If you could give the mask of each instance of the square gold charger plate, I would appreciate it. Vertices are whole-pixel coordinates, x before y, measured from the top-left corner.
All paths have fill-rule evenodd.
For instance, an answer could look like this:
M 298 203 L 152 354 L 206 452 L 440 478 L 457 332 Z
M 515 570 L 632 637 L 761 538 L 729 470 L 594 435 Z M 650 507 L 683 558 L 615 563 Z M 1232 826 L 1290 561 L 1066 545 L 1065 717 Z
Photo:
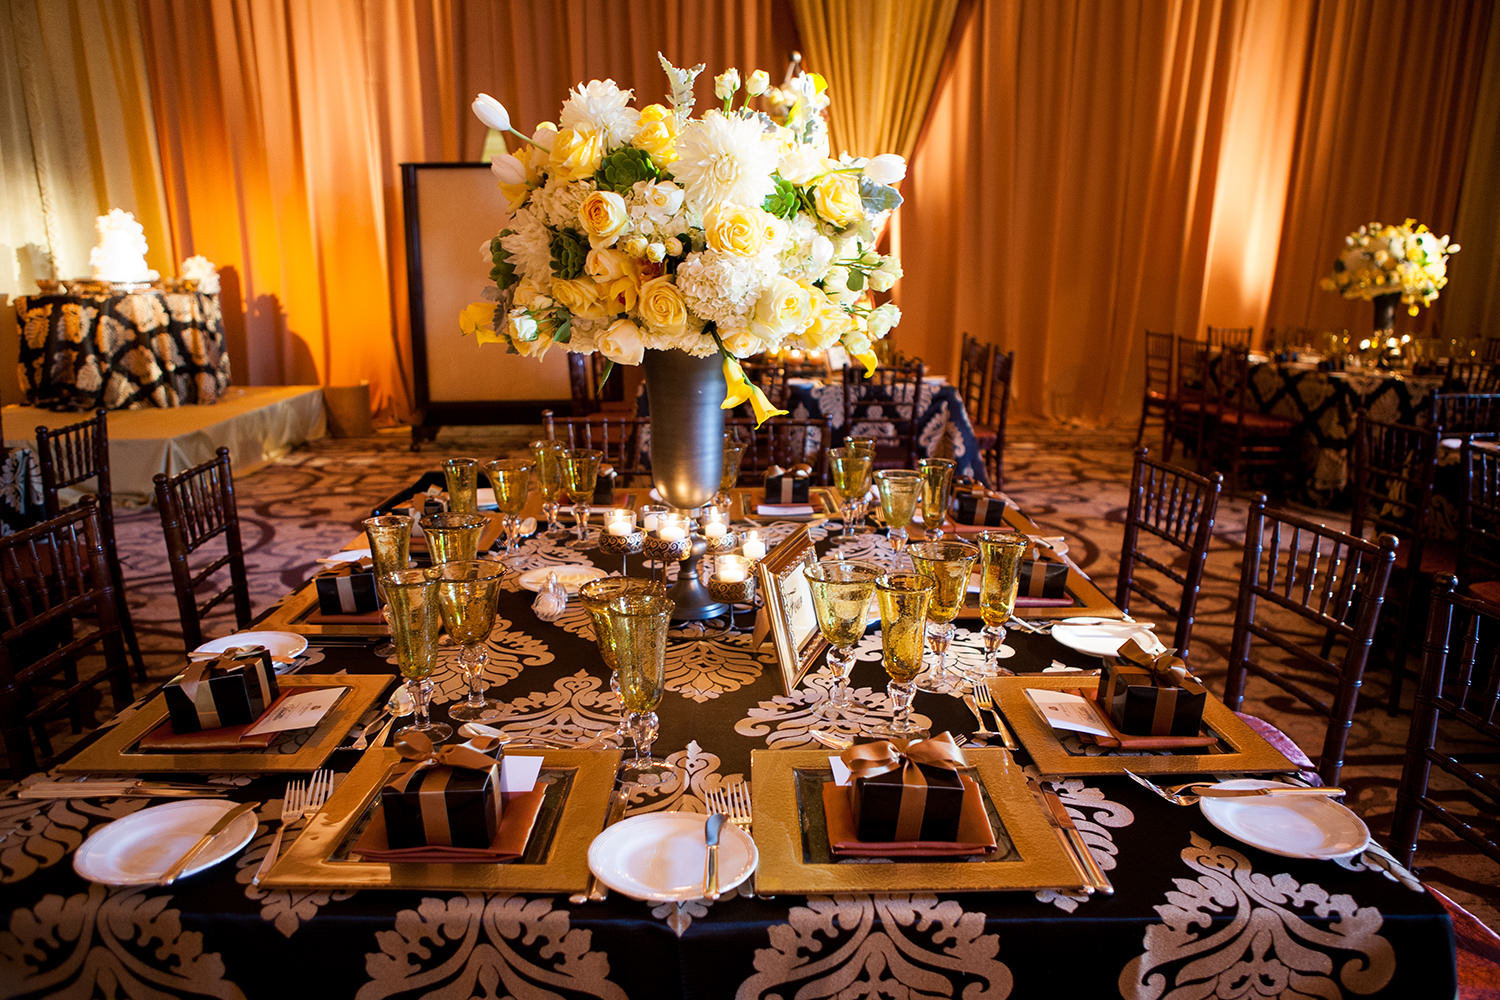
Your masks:
M 809 502 L 814 512 L 810 515 L 766 515 L 758 513 L 757 506 L 766 502 L 764 489 L 747 488 L 736 490 L 739 510 L 733 519 L 759 523 L 790 522 L 818 522 L 840 513 L 839 499 L 831 488 L 812 485 L 809 489 Z
M 59 771 L 107 774 L 168 773 L 283 773 L 310 772 L 320 767 L 345 738 L 358 720 L 384 693 L 395 677 L 388 674 L 354 674 L 320 675 L 289 674 L 276 677 L 279 688 L 289 692 L 301 688 L 344 687 L 348 689 L 309 734 L 300 749 L 286 754 L 268 749 L 182 752 L 137 750 L 138 741 L 168 717 L 165 696 L 160 692 L 133 714 L 103 732 L 101 736 L 59 767 Z
M 1266 773 L 1296 771 L 1296 766 L 1252 729 L 1211 692 L 1206 699 L 1202 728 L 1218 737 L 1219 744 L 1203 752 L 1134 752 L 1091 747 L 1093 754 L 1071 753 L 1026 695 L 1027 689 L 1078 690 L 1087 697 L 1097 690 L 1099 677 L 1074 675 L 1022 675 L 992 678 L 987 681 L 998 708 L 1044 778 L 1122 775 L 1126 769 L 1142 774 L 1210 774 L 1224 772 Z
M 947 892 L 1032 891 L 1048 888 L 1075 890 L 1084 888 L 1078 870 L 1008 752 L 998 748 L 968 748 L 964 750 L 996 834 L 997 850 L 993 855 L 958 859 L 872 861 L 868 859 L 834 859 L 829 852 L 820 788 L 831 777 L 830 750 L 753 750 L 751 769 L 753 836 L 761 858 L 755 877 L 756 892 L 767 895 L 872 892 L 942 891 Z
M 381 747 L 368 750 L 261 883 L 273 887 L 368 889 L 503 890 L 566 894 L 584 889 L 589 877 L 587 850 L 601 828 L 621 757 L 620 751 L 549 750 L 516 755 L 543 757 L 539 782 L 547 782 L 544 800 L 522 859 L 503 863 L 369 863 L 349 856 L 391 770 L 403 760 L 395 749 Z

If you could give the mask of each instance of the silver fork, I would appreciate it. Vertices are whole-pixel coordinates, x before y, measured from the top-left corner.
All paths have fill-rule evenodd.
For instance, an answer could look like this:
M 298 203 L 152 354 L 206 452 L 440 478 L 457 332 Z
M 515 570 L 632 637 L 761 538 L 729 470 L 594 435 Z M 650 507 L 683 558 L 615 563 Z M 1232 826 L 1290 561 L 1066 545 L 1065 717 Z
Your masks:
M 724 813 L 731 823 L 749 835 L 752 830 L 752 817 L 751 802 L 747 784 L 743 780 L 730 785 L 724 786 L 709 793 L 710 808 L 715 811 Z M 744 895 L 753 898 L 752 880 L 742 884 L 741 890 Z
M 979 681 L 971 681 L 971 689 L 975 700 L 981 711 L 990 713 L 996 731 L 999 735 L 1004 748 L 1014 751 L 1019 750 L 1016 741 L 994 704 L 988 685 Z
M 289 782 L 284 798 L 277 831 L 267 852 L 252 878 L 252 885 L 258 886 L 277 858 L 287 826 L 294 822 L 309 818 L 319 810 L 330 795 L 332 786 L 332 770 L 326 768 L 315 772 L 307 782 L 297 781 Z

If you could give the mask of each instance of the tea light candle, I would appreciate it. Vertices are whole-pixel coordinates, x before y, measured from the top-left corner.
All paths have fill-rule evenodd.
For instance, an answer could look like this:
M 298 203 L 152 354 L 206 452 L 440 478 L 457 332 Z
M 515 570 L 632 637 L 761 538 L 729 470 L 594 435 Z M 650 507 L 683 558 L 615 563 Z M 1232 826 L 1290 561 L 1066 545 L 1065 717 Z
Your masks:
M 722 583 L 741 583 L 747 578 L 749 571 L 749 560 L 742 556 L 722 556 L 717 560 L 716 569 L 716 579 Z
M 635 512 L 630 510 L 612 510 L 606 516 L 606 530 L 610 535 L 623 536 L 631 534 L 635 529 Z
M 669 511 L 665 505 L 646 505 L 641 508 L 641 525 L 646 532 L 656 532 L 660 517 Z
M 658 516 L 656 533 L 657 537 L 663 541 L 677 541 L 687 537 L 691 529 L 691 519 L 685 514 L 664 513 Z
M 742 547 L 743 554 L 747 559 L 754 560 L 762 559 L 766 554 L 766 547 L 759 534 L 758 530 L 752 529 L 748 534 Z
M 705 538 L 712 539 L 722 538 L 727 533 L 727 527 L 722 518 L 721 514 L 705 521 L 703 525 L 703 533 Z

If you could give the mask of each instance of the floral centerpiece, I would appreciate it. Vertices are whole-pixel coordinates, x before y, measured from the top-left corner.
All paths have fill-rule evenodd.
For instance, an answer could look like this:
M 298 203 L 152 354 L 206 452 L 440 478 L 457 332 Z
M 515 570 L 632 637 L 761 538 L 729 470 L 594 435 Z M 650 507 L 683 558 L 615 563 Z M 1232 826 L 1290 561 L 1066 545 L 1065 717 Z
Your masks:
M 693 118 L 693 85 L 703 66 L 679 69 L 661 58 L 669 83 L 667 103 L 634 108 L 631 93 L 607 79 L 580 84 L 567 95 L 556 124 L 544 121 L 529 136 L 514 129 L 504 105 L 483 93 L 472 104 L 483 123 L 521 139 L 519 149 L 492 162 L 511 215 L 484 249 L 494 286 L 487 301 L 471 304 L 461 316 L 462 331 L 537 358 L 553 347 L 586 354 L 598 351 L 613 364 L 648 364 L 647 352 L 680 352 L 694 358 L 721 358 L 726 410 L 748 400 L 759 423 L 779 412 L 744 374 L 739 360 L 779 348 L 823 350 L 840 344 L 869 371 L 876 365 L 871 343 L 887 334 L 901 319 L 895 304 L 875 305 L 870 292 L 889 290 L 902 273 L 898 260 L 874 249 L 884 220 L 902 201 L 894 186 L 907 170 L 903 158 L 889 153 L 868 159 L 831 155 L 821 110 L 827 106 L 826 83 L 814 74 L 797 74 L 775 89 L 763 70 L 745 79 L 733 68 L 714 79 L 718 105 Z
M 1345 249 L 1335 261 L 1330 275 L 1322 279 L 1321 285 L 1325 290 L 1338 291 L 1343 297 L 1371 300 L 1376 306 L 1376 330 L 1391 328 L 1396 302 L 1408 304 L 1410 315 L 1417 316 L 1420 306 L 1430 306 L 1447 282 L 1446 263 L 1448 256 L 1462 249 L 1446 236 L 1439 237 L 1409 217 L 1400 226 L 1371 222 L 1360 227 L 1345 238 Z

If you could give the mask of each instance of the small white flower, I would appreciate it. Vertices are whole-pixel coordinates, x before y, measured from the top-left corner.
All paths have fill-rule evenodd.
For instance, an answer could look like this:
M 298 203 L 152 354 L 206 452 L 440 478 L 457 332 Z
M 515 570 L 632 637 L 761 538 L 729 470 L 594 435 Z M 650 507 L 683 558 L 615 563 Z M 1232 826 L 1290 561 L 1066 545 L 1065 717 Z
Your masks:
M 525 165 L 512 154 L 501 154 L 492 160 L 491 171 L 501 184 L 526 184 L 527 176 Z
M 901 310 L 893 303 L 886 303 L 873 310 L 868 318 L 869 336 L 873 339 L 880 339 L 886 336 L 901 320 Z
M 670 237 L 665 242 L 664 246 L 668 255 L 676 257 L 682 255 L 684 248 L 684 244 L 678 237 Z
M 864 175 L 876 184 L 890 186 L 895 185 L 905 178 L 907 171 L 907 165 L 904 159 L 897 154 L 887 153 L 872 157 L 864 166 Z
M 647 246 L 645 255 L 647 259 L 653 262 L 659 262 L 663 260 L 665 256 L 665 248 L 663 244 L 659 242 L 651 242 Z
M 746 93 L 748 97 L 755 97 L 764 93 L 769 88 L 769 74 L 763 70 L 755 70 L 748 78 L 746 84 Z
M 737 68 L 732 67 L 723 73 L 715 77 L 714 81 L 716 97 L 727 102 L 740 87 L 741 79 Z
M 481 92 L 472 102 L 471 109 L 478 119 L 488 127 L 502 132 L 507 131 L 511 128 L 510 116 L 504 105 L 489 95 Z
M 808 271 L 810 275 L 815 274 L 820 277 L 824 275 L 831 264 L 834 253 L 834 247 L 832 241 L 822 234 L 818 232 L 811 241 L 808 262 Z
M 655 184 L 646 185 L 641 193 L 641 199 L 647 218 L 657 225 L 665 225 L 681 210 L 684 198 L 684 191 L 671 181 L 663 181 Z

